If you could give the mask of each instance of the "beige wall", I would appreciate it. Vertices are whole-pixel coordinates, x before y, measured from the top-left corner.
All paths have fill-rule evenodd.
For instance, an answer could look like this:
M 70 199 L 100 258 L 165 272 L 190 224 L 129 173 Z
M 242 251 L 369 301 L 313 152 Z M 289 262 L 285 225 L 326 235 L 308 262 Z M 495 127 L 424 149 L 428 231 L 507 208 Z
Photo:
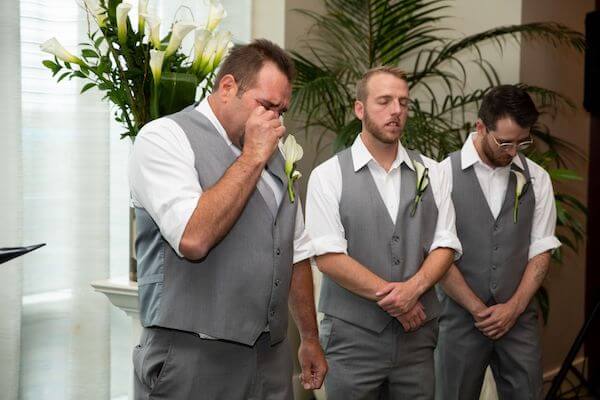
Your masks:
M 548 124 L 553 134 L 569 141 L 587 152 L 589 145 L 589 114 L 583 110 L 583 55 L 563 49 L 558 50 L 546 45 L 524 43 L 521 52 L 521 80 L 529 84 L 543 86 L 568 96 L 577 106 L 577 110 L 560 114 L 554 121 L 545 117 L 544 122 Z M 549 324 L 543 331 L 544 365 L 546 370 L 552 369 L 560 365 L 583 322 L 584 314 L 585 279 L 585 244 L 577 254 L 565 249 L 564 265 L 554 265 L 545 284 L 550 293 L 551 310 Z M 594 9 L 594 1 L 588 0 L 569 2 L 559 0 L 537 1 L 525 0 L 523 4 L 523 22 L 552 21 L 561 23 L 583 33 L 585 14 Z M 583 182 L 557 185 L 559 190 L 576 196 L 585 203 L 587 199 L 587 162 L 579 160 L 572 165 L 585 178 Z

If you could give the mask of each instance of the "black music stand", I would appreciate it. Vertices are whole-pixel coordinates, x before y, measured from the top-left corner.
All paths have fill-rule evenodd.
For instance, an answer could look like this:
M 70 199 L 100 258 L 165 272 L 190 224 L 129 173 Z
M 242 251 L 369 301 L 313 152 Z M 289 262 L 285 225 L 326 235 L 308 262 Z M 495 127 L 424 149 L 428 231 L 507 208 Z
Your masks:
M 572 364 L 583 344 L 588 332 L 595 321 L 595 319 L 599 317 L 600 309 L 600 301 L 599 299 L 591 313 L 584 323 L 572 345 L 558 373 L 553 380 L 551 387 L 545 399 L 548 400 L 552 400 L 561 399 L 559 392 L 562 385 L 569 372 L 571 372 L 576 376 L 580 383 L 580 385 L 586 388 L 594 399 L 600 399 L 600 395 L 590 383 L 586 379 L 580 371 L 575 368 Z
M 46 245 L 45 243 L 41 243 L 43 244 L 38 244 L 30 246 L 22 247 L 14 247 L 0 248 L 0 264 L 4 263 L 12 259 L 20 256 L 35 250 Z

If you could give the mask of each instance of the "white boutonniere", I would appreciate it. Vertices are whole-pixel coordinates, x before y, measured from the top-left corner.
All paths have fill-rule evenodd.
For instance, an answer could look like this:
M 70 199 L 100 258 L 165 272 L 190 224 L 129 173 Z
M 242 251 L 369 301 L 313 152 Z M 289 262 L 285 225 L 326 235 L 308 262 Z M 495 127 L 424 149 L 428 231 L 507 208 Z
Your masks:
M 513 221 L 516 225 L 518 219 L 519 201 L 525 193 L 530 183 L 526 178 L 524 174 L 520 172 L 515 170 L 511 170 L 515 175 L 516 179 L 515 194 L 515 198 L 513 212 Z
M 424 165 L 417 161 L 413 161 L 413 165 L 415 169 L 417 175 L 416 184 L 416 195 L 412 205 L 411 212 L 411 218 L 415 214 L 417 207 L 420 202 L 425 191 L 429 183 L 429 178 L 428 176 L 429 172 L 429 168 L 426 168 Z
M 294 182 L 302 176 L 300 172 L 296 170 L 296 162 L 300 160 L 303 156 L 303 150 L 301 146 L 297 144 L 295 137 L 290 134 L 286 139 L 283 145 L 283 154 L 285 161 L 285 172 L 288 179 L 288 192 L 289 198 L 292 203 L 295 201 L 295 197 Z

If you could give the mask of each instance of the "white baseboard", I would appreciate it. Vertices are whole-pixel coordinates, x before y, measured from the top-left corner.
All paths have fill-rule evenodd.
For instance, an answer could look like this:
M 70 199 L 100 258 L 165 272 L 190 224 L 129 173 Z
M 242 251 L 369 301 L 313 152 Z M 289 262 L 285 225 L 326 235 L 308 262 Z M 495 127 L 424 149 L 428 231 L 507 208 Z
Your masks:
M 560 370 L 560 366 L 559 366 L 547 371 L 543 374 L 543 377 L 544 381 L 551 380 L 557 375 Z M 574 360 L 572 365 L 577 368 L 582 366 L 584 364 L 585 360 L 585 356 L 581 356 L 579 357 L 578 357 Z

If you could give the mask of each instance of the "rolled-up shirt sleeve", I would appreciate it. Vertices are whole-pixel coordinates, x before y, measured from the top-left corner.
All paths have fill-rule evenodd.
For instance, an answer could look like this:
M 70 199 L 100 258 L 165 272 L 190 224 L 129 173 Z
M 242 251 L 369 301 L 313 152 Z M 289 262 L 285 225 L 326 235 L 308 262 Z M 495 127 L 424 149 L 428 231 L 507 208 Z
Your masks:
M 532 179 L 532 184 L 535 196 L 535 206 L 529 251 L 529 259 L 543 253 L 560 247 L 561 243 L 555 235 L 556 219 L 556 209 L 553 189 L 549 174 L 539 166 L 529 163 Z
M 294 239 L 294 248 L 293 263 L 295 264 L 306 259 L 309 259 L 315 255 L 315 252 L 309 235 L 305 227 L 302 209 L 302 204 L 299 200 L 296 216 Z
M 147 124 L 137 137 L 129 159 L 129 182 L 133 206 L 145 209 L 157 225 L 162 235 L 180 257 L 179 244 L 186 226 L 197 205 L 202 192 L 194 162 L 194 155 L 185 134 L 175 122 L 164 117 Z
M 316 256 L 328 253 L 347 253 L 347 242 L 345 238 L 345 231 L 341 221 L 339 210 L 339 203 L 341 195 L 341 173 L 338 161 L 335 156 L 313 170 L 308 183 L 306 213 L 306 225 Z
M 433 240 L 430 248 L 430 252 L 438 248 L 452 248 L 455 252 L 454 259 L 457 260 L 462 256 L 462 248 L 456 232 L 455 221 L 456 219 L 454 207 L 451 196 L 451 184 L 444 166 L 430 159 L 424 157 L 424 162 L 429 169 L 430 183 L 432 187 L 435 202 L 438 209 L 438 217 Z

